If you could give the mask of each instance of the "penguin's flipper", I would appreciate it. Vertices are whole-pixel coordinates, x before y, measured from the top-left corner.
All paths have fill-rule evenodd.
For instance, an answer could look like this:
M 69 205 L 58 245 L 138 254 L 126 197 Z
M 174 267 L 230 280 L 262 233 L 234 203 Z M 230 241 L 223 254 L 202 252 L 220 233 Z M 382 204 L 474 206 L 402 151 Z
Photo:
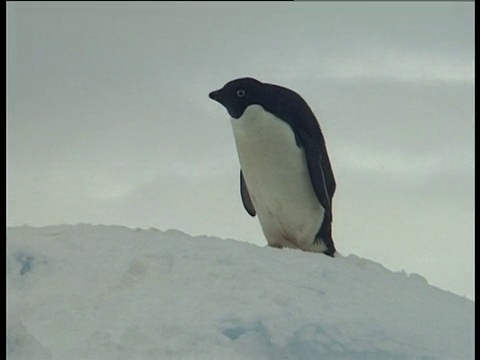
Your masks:
M 318 199 L 325 211 L 323 221 L 314 241 L 322 241 L 328 249 L 324 253 L 329 256 L 333 257 L 336 251 L 332 236 L 332 199 L 336 186 L 335 180 L 333 174 L 326 150 L 319 141 L 305 132 L 299 131 L 298 135 L 304 149 L 310 178 L 313 187 Z
M 240 189 L 242 201 L 245 209 L 248 213 L 249 214 L 253 217 L 256 215 L 256 211 L 251 200 L 246 183 L 244 179 L 242 171 L 240 171 Z
M 299 131 L 298 136 L 304 149 L 310 178 L 313 187 L 319 201 L 324 209 L 331 209 L 331 201 L 335 188 L 335 182 L 328 157 L 327 153 L 321 151 L 321 146 L 307 132 Z

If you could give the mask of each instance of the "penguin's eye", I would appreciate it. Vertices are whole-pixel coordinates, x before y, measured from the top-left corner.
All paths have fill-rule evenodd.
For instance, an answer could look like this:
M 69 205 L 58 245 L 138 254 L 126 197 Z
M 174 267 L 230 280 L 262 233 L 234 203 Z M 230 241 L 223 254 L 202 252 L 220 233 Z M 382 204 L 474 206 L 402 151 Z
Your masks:
M 245 90 L 241 89 L 238 89 L 236 92 L 237 97 L 242 98 L 245 96 Z

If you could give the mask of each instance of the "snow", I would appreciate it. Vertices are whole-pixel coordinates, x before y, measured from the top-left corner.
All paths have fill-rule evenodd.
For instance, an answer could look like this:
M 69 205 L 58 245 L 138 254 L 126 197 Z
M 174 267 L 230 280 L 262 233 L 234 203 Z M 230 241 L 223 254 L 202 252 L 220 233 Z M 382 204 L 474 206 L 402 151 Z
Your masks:
M 124 227 L 80 224 L 43 227 L 7 227 L 7 359 L 458 359 L 472 359 L 474 351 L 474 302 L 431 286 L 421 275 L 390 271 L 379 264 L 353 255 L 336 258 L 294 250 L 283 250 L 205 236 L 192 237 L 178 230 L 134 229 Z

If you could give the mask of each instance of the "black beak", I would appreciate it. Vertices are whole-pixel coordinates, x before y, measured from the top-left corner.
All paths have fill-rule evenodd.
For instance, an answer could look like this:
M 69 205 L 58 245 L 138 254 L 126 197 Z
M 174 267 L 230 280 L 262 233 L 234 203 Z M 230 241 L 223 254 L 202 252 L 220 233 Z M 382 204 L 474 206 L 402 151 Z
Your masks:
M 209 94 L 209 98 L 211 98 L 213 100 L 218 101 L 218 97 L 220 92 L 220 90 L 215 90 L 217 91 L 213 91 Z

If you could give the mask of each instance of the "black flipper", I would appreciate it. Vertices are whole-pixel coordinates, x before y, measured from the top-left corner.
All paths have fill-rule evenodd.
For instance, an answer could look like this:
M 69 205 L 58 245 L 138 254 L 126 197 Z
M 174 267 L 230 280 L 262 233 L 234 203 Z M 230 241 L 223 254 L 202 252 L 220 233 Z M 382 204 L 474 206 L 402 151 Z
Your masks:
M 304 148 L 309 173 L 312 185 L 319 201 L 325 210 L 324 218 L 321 226 L 316 236 L 315 241 L 323 241 L 327 249 L 326 254 L 333 257 L 336 250 L 334 244 L 331 232 L 332 214 L 332 200 L 336 185 L 326 148 L 313 139 L 312 136 L 305 132 L 300 130 L 298 136 Z
M 251 200 L 246 183 L 245 182 L 242 171 L 240 171 L 240 189 L 242 201 L 245 209 L 248 213 L 250 215 L 253 217 L 256 215 L 256 211 Z
M 315 142 L 311 135 L 301 130 L 298 131 L 298 135 L 304 148 L 308 169 L 313 188 L 317 196 L 317 197 L 324 209 L 331 209 L 333 196 L 336 186 L 331 167 L 326 150 L 321 148 L 318 144 L 318 140 Z

